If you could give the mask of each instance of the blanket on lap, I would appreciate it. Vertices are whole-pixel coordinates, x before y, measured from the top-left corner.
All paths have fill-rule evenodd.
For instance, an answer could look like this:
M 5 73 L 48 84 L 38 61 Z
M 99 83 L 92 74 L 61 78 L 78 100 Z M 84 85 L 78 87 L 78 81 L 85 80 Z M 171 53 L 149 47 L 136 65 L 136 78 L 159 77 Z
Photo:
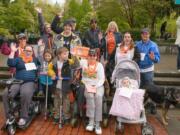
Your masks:
M 114 96 L 112 105 L 110 110 L 110 114 L 116 116 L 124 118 L 131 120 L 138 120 L 140 117 L 141 111 L 144 109 L 143 105 L 144 95 L 145 91 L 141 89 L 133 89 L 133 91 L 131 97 L 132 98 L 125 97 L 120 95 L 119 92 L 121 89 L 122 88 L 117 88 Z

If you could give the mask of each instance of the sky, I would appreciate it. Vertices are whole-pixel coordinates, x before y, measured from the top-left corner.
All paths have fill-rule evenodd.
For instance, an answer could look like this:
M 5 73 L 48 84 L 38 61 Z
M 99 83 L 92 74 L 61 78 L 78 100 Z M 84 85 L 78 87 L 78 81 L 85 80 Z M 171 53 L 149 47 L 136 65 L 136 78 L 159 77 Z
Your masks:
M 64 4 L 65 0 L 47 0 L 51 3 L 56 3 L 56 1 L 60 4 Z

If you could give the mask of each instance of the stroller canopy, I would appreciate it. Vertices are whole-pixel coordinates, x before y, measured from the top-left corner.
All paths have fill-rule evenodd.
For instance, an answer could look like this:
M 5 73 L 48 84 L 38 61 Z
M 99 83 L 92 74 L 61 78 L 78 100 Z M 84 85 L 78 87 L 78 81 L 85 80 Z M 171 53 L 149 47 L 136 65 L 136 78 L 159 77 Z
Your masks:
M 130 79 L 137 80 L 138 82 L 139 87 L 140 85 L 140 71 L 139 67 L 134 61 L 126 59 L 125 59 L 121 61 L 116 65 L 114 70 L 112 74 L 112 82 L 113 82 L 117 79 L 121 79 L 125 77 L 129 77 Z

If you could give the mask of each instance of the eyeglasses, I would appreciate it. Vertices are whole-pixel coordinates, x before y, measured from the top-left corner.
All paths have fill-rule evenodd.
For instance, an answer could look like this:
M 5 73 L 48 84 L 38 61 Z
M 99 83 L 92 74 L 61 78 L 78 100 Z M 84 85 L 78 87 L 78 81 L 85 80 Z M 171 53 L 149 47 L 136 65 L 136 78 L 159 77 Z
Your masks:
M 32 52 L 32 50 L 23 50 L 26 52 Z
M 89 57 L 96 57 L 96 55 L 89 55 Z

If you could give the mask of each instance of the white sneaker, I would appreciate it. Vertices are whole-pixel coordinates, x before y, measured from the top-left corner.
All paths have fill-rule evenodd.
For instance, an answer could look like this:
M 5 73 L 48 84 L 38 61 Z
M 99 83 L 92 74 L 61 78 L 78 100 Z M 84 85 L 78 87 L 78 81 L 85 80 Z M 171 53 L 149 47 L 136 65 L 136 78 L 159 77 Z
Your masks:
M 97 135 L 101 135 L 102 134 L 102 130 L 100 126 L 95 126 L 95 132 Z
M 26 124 L 26 120 L 22 118 L 21 117 L 18 123 L 19 126 L 22 126 Z
M 93 131 L 94 127 L 94 125 L 93 124 L 89 124 L 86 126 L 86 130 L 89 131 Z

